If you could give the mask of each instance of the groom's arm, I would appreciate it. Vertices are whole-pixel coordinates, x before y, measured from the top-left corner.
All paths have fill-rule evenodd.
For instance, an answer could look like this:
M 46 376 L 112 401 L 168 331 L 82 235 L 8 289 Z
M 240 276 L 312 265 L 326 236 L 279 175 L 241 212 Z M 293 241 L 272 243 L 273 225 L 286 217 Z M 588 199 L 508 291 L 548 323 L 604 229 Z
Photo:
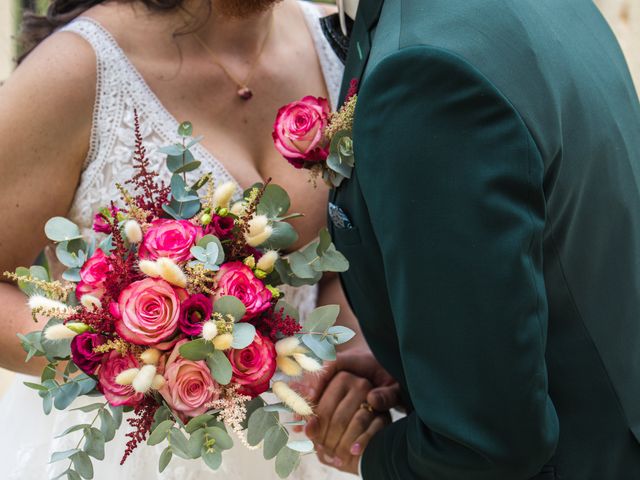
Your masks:
M 545 209 L 542 160 L 527 127 L 510 102 L 479 71 L 457 56 L 431 47 L 413 47 L 402 50 L 381 62 L 364 82 L 358 101 L 354 134 L 356 170 L 381 251 L 405 375 L 415 412 L 376 435 L 364 452 L 362 467 L 365 480 L 425 479 L 436 480 L 525 480 L 537 474 L 554 453 L 558 436 L 558 420 L 549 396 L 545 360 L 547 310 L 542 260 L 542 247 Z

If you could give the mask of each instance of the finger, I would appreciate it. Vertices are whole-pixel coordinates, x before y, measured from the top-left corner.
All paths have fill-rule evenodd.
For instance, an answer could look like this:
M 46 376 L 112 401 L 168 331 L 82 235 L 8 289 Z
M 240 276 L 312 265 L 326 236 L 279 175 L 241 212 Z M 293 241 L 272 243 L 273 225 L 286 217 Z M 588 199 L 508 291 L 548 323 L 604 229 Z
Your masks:
M 373 409 L 379 412 L 385 412 L 402 404 L 401 390 L 399 385 L 397 383 L 392 385 L 379 387 L 372 389 L 367 396 L 367 402 L 371 405 Z
M 377 415 L 364 433 L 359 436 L 352 444 L 349 449 L 350 454 L 353 456 L 361 456 L 374 435 L 391 423 L 391 419 L 389 415 Z
M 313 441 L 317 443 L 323 444 L 323 440 L 326 433 L 327 427 L 335 410 L 343 399 L 348 394 L 349 386 L 346 377 L 351 375 L 344 372 L 339 372 L 332 381 L 326 388 L 315 410 L 316 416 L 309 419 L 305 429 L 306 435 Z
M 375 412 L 371 412 L 361 407 L 353 416 L 347 428 L 344 432 L 340 440 L 333 453 L 336 459 L 340 459 L 342 463 L 347 464 L 353 454 L 351 452 L 352 447 L 357 441 L 368 429 L 376 417 L 381 415 Z
M 338 372 L 339 370 L 337 367 L 336 362 L 326 363 L 323 369 L 320 373 L 314 376 L 313 394 L 308 396 L 309 400 L 313 403 L 318 403 L 320 400 L 331 381 Z
M 342 436 L 348 428 L 352 420 L 359 410 L 363 410 L 361 407 L 371 386 L 370 382 L 365 379 L 351 376 L 349 380 L 350 390 L 334 411 L 330 419 L 330 423 L 327 422 L 323 444 L 327 453 L 332 456 L 335 456 L 335 449 L 338 445 Z

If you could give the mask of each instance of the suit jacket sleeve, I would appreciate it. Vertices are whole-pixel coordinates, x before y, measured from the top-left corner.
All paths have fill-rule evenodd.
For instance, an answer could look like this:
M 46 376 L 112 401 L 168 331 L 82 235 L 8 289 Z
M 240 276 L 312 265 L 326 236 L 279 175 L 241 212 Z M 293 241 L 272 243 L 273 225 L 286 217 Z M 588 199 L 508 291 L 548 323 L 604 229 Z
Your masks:
M 558 435 L 557 415 L 549 397 L 545 358 L 547 309 L 542 267 L 542 244 L 545 219 L 542 160 L 529 131 L 513 106 L 481 72 L 454 54 L 429 47 L 409 47 L 387 57 L 368 76 L 359 95 L 354 131 L 356 171 L 380 250 L 409 394 L 416 411 L 375 435 L 364 454 L 362 467 L 365 480 L 427 479 L 434 480 L 467 480 L 526 479 L 536 475 L 554 453 Z

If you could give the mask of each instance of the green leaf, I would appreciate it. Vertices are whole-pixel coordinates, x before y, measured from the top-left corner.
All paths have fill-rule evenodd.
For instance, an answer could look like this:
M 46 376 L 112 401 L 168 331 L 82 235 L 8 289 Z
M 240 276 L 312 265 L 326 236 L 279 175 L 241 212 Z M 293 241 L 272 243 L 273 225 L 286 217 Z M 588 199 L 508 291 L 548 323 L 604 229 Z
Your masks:
M 45 414 L 45 415 L 49 415 L 51 413 L 53 406 L 53 395 L 50 393 L 43 397 L 43 410 Z
M 329 341 L 335 345 L 343 344 L 347 342 L 352 339 L 356 335 L 354 331 L 346 327 L 342 326 L 332 326 L 327 330 L 328 336 Z
M 281 449 L 285 447 L 289 437 L 287 430 L 278 425 L 276 425 L 269 428 L 265 435 L 264 442 L 263 453 L 265 460 L 269 460 L 275 457 Z
M 189 448 L 188 441 L 182 432 L 175 428 L 171 428 L 169 435 L 169 439 L 173 452 L 174 453 L 182 458 L 187 459 L 191 459 L 189 452 Z
M 282 403 L 278 403 L 274 404 L 266 405 L 264 408 L 265 411 L 270 412 L 288 413 L 292 413 L 292 409 Z
M 109 405 L 109 408 L 112 414 L 112 417 L 114 421 L 116 429 L 120 428 L 122 421 L 123 406 L 115 406 Z
M 90 480 L 93 478 L 94 474 L 93 466 L 90 458 L 87 453 L 81 451 L 74 454 L 71 458 L 75 469 L 80 476 L 85 479 Z
M 65 241 L 60 243 L 56 247 L 56 255 L 59 261 L 65 266 L 69 268 L 81 267 L 86 259 L 84 252 L 70 252 L 67 250 L 70 243 Z
M 248 428 L 248 423 L 249 419 L 254 412 L 259 409 L 265 406 L 265 402 L 262 398 L 258 396 L 249 401 L 245 403 L 246 412 L 246 416 L 241 425 L 242 429 L 244 430 Z
M 297 242 L 300 237 L 292 225 L 286 222 L 280 221 L 276 221 L 271 224 L 273 230 L 271 237 L 263 244 L 259 248 L 281 250 L 285 250 Z
M 187 189 L 184 180 L 180 175 L 174 174 L 171 179 L 171 190 L 172 198 L 180 203 L 183 203 L 199 199 L 198 195 L 194 193 Z
M 62 433 L 54 437 L 55 439 L 60 438 L 76 431 L 90 428 L 91 426 L 88 424 L 78 424 L 80 425 L 75 425 L 68 428 Z
M 29 388 L 39 391 L 47 391 L 50 390 L 46 387 L 40 384 L 29 382 L 23 382 L 23 384 Z
M 175 422 L 171 420 L 166 420 L 162 422 L 152 431 L 147 440 L 147 445 L 153 446 L 158 444 L 165 440 L 170 430 L 173 426 Z
M 188 441 L 188 452 L 191 458 L 194 459 L 199 458 L 203 447 L 205 442 L 205 432 L 202 428 L 193 432 L 190 437 Z
M 100 430 L 103 434 L 106 442 L 111 441 L 115 437 L 116 429 L 116 423 L 110 413 L 106 409 L 102 409 L 99 413 L 100 423 Z
M 80 475 L 75 471 L 70 469 L 66 472 L 67 474 L 67 479 L 70 480 L 81 480 L 81 479 Z
M 159 463 L 159 472 L 162 473 L 168 465 L 170 462 L 172 458 L 172 451 L 171 446 L 167 446 L 163 451 L 160 456 Z
M 308 440 L 296 440 L 298 441 L 293 441 L 288 444 L 287 443 L 287 447 L 295 451 L 302 453 L 311 453 L 314 449 L 314 445 L 312 441 Z
M 322 333 L 327 331 L 330 327 L 334 325 L 340 312 L 340 307 L 337 305 L 327 305 L 315 309 L 306 318 L 304 325 L 304 332 L 318 332 Z
M 185 149 L 180 154 L 176 155 L 171 155 L 167 156 L 167 167 L 171 172 L 176 174 L 181 173 L 180 170 L 186 165 L 195 161 L 193 154 L 190 151 Z
M 319 242 L 314 242 L 303 250 L 292 253 L 288 258 L 291 268 L 295 275 L 301 278 L 317 278 L 319 273 L 314 266 L 320 259 L 316 252 Z
M 86 433 L 86 437 L 84 446 L 83 450 L 89 455 L 99 460 L 103 460 L 105 456 L 105 438 L 101 431 L 96 428 L 91 427 Z
M 185 428 L 186 432 L 191 434 L 202 427 L 211 424 L 217 423 L 217 421 L 213 415 L 205 413 L 196 417 L 192 418 L 187 424 Z
M 173 173 L 178 174 L 187 173 L 193 171 L 197 169 L 201 166 L 201 162 L 196 160 L 185 164 L 181 167 L 175 170 Z
M 71 342 L 71 339 L 63 340 L 48 340 L 45 335 L 42 335 L 40 340 L 43 349 L 48 360 L 51 361 L 58 359 L 67 359 L 71 354 L 70 346 Z M 48 321 L 43 331 L 52 326 L 63 323 L 61 319 L 53 318 Z
M 76 382 L 70 382 L 60 386 L 54 394 L 54 405 L 56 409 L 60 410 L 64 410 L 75 401 L 78 396 L 80 392 L 80 385 Z
M 45 235 L 51 240 L 55 242 L 59 242 L 82 238 L 79 227 L 74 223 L 63 217 L 53 217 L 45 225 Z
M 185 121 L 180 124 L 178 128 L 178 134 L 182 137 L 190 137 L 193 133 L 193 126 L 191 122 L 187 121 Z
M 257 208 L 257 213 L 260 215 L 265 215 L 272 220 L 277 219 L 285 215 L 289 209 L 291 204 L 289 196 L 283 188 L 274 184 L 269 184 L 265 189 L 264 193 Z
M 233 338 L 232 347 L 235 349 L 243 349 L 247 347 L 253 343 L 256 335 L 256 329 L 252 324 L 248 323 L 235 323 L 233 330 Z
M 300 460 L 300 453 L 293 450 L 287 447 L 280 450 L 276 458 L 275 466 L 277 474 L 282 478 L 286 478 L 296 469 L 299 464 Z
M 336 358 L 336 354 L 335 347 L 329 342 L 325 339 L 321 340 L 318 335 L 313 335 L 307 334 L 302 336 L 302 340 L 305 345 L 311 349 L 313 353 L 321 359 L 325 361 L 334 361 Z
M 319 242 L 316 251 L 317 256 L 322 256 L 327 250 L 330 246 L 332 242 L 331 237 L 329 233 L 327 228 L 323 228 L 319 233 Z
M 75 448 L 76 449 L 72 449 L 64 451 L 58 452 L 54 452 L 52 455 L 49 463 L 54 463 L 69 458 L 73 455 L 80 451 L 79 449 Z
M 285 259 L 279 258 L 276 262 L 275 269 L 283 283 L 295 287 L 299 287 L 305 285 L 316 285 L 323 275 L 320 273 L 316 272 L 313 278 L 301 278 L 295 275 L 292 270 L 289 259 Z
M 347 271 L 349 268 L 349 262 L 343 254 L 336 250 L 335 245 L 331 244 L 327 250 L 322 256 L 317 264 L 313 265 L 318 271 L 327 272 L 335 272 L 339 273 Z
M 215 471 L 221 466 L 222 462 L 222 457 L 221 452 L 203 447 L 201 455 L 203 460 L 207 466 L 211 469 Z
M 244 316 L 246 312 L 246 308 L 242 302 L 237 297 L 231 296 L 221 296 L 214 304 L 214 311 L 223 315 L 231 314 L 238 323 Z
M 282 316 L 288 316 L 293 319 L 297 321 L 299 320 L 300 316 L 298 309 L 293 306 L 281 298 L 276 304 L 274 311 L 279 313 L 282 309 Z
M 216 258 L 212 258 L 209 260 L 216 264 L 221 264 L 225 258 L 224 249 L 221 242 L 216 236 L 212 235 L 207 235 L 200 239 L 197 243 L 197 247 L 200 247 L 204 249 L 206 254 L 207 253 L 212 251 L 210 245 L 212 243 L 216 245 L 218 249 Z
M 216 441 L 215 446 L 221 450 L 227 450 L 233 448 L 233 441 L 230 435 L 226 431 L 219 427 L 213 426 L 215 427 L 207 427 L 205 430 L 208 436 Z
M 102 403 L 94 403 L 92 404 L 83 406 L 71 409 L 70 411 L 81 411 L 85 413 L 89 413 L 89 412 L 97 410 L 103 407 L 105 405 Z
M 181 356 L 186 359 L 194 361 L 203 360 L 207 358 L 215 350 L 211 342 L 203 339 L 198 339 L 185 343 L 179 347 L 179 351 Z
M 80 268 L 72 268 L 65 270 L 62 275 L 62 278 L 67 281 L 76 283 L 81 281 L 80 270 Z
M 159 148 L 158 151 L 169 156 L 181 156 L 184 151 L 184 147 L 182 145 L 178 144 L 174 144 Z
M 228 358 L 222 351 L 216 350 L 206 358 L 206 362 L 214 379 L 221 385 L 227 385 L 230 383 L 232 376 L 232 368 Z
M 188 149 L 192 147 L 201 141 L 204 137 L 203 135 L 199 135 L 191 140 L 188 144 L 187 142 L 186 148 Z
M 262 408 L 255 411 L 251 416 L 248 423 L 247 440 L 250 445 L 254 446 L 259 444 L 265 436 L 267 431 L 273 426 L 278 424 L 278 415 L 274 412 L 267 412 Z

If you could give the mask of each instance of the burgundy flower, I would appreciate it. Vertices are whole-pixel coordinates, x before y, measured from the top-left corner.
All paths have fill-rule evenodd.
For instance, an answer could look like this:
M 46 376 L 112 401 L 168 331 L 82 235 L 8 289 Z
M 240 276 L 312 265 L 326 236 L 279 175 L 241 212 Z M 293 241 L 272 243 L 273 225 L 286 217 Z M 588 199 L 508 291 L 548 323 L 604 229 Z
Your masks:
M 213 213 L 211 223 L 205 228 L 205 234 L 211 234 L 222 240 L 231 238 L 235 224 L 233 217 L 229 216 L 224 217 Z
M 85 373 L 89 375 L 93 375 L 100 363 L 104 354 L 94 352 L 95 348 L 105 343 L 106 339 L 103 335 L 86 332 L 78 335 L 74 337 L 71 343 L 71 349 L 72 359 L 76 366 Z
M 202 330 L 202 324 L 210 318 L 213 311 L 213 305 L 210 298 L 202 294 L 195 294 L 182 302 L 179 320 L 179 327 L 182 332 L 190 336 L 197 336 L 201 334 Z

